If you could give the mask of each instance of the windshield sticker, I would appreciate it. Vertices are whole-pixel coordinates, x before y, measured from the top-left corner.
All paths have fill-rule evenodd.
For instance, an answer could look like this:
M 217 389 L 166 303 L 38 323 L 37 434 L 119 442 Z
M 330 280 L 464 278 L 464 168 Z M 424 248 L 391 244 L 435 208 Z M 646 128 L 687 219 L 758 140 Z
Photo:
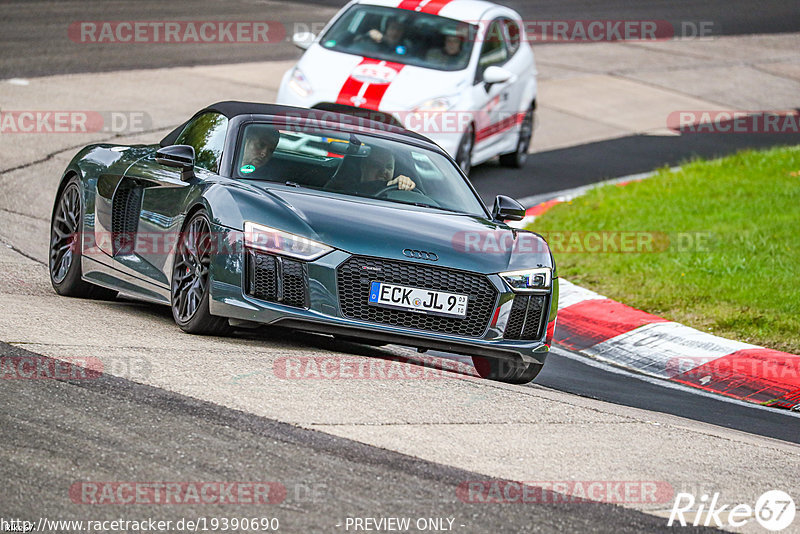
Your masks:
M 251 173 L 255 171 L 255 167 L 252 165 L 245 165 L 240 168 L 240 172 L 243 174 L 247 174 Z

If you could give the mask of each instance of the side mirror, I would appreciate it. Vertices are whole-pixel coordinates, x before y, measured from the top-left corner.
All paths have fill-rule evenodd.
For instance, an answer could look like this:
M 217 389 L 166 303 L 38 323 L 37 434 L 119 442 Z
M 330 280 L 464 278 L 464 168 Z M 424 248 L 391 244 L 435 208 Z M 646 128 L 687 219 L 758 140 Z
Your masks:
M 307 50 L 316 38 L 315 34 L 311 32 L 298 32 L 293 34 L 292 39 L 293 44 L 302 50 Z
M 490 66 L 485 69 L 483 76 L 484 83 L 491 85 L 492 84 L 508 82 L 514 76 L 513 73 L 501 67 L 495 66 Z
M 193 176 L 193 171 L 195 160 L 195 155 L 194 148 L 189 145 L 171 145 L 157 149 L 156 156 L 156 162 L 162 165 L 175 168 L 182 169 L 182 179 L 187 180 Z
M 506 220 L 517 221 L 522 220 L 525 216 L 525 208 L 517 201 L 507 196 L 502 195 L 498 195 L 495 201 L 492 216 L 495 220 L 505 221 Z

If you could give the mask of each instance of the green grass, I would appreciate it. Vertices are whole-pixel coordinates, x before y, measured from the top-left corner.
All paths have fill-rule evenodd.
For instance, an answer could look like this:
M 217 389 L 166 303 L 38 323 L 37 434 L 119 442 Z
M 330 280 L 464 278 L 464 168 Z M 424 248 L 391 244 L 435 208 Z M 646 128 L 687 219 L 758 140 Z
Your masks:
M 534 222 L 530 229 L 544 234 L 552 244 L 560 276 L 633 307 L 721 336 L 800 354 L 800 146 L 762 151 L 746 151 L 719 160 L 689 162 L 676 173 L 664 168 L 654 177 L 622 187 L 613 185 L 597 188 L 571 202 L 558 205 Z M 617 253 L 575 253 L 584 242 L 595 246 L 597 241 L 570 241 L 568 232 L 589 232 L 594 231 L 655 232 L 653 252 Z M 679 244 L 679 234 L 704 236 L 700 246 L 688 246 L 688 237 Z M 560 236 L 564 245 L 556 246 Z

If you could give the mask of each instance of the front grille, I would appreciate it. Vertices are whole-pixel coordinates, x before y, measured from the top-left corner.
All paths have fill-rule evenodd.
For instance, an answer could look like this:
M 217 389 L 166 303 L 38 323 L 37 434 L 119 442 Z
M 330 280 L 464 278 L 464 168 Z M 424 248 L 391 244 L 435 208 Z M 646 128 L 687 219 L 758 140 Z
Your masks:
M 510 316 L 504 332 L 504 339 L 521 340 L 539 340 L 543 335 L 543 318 L 547 300 L 547 296 L 543 295 L 515 295 L 512 305 Z
M 337 270 L 337 279 L 340 307 L 344 316 L 353 319 L 414 329 L 471 337 L 479 337 L 485 332 L 495 307 L 497 298 L 497 291 L 487 277 L 478 274 L 412 263 L 355 256 L 342 263 Z M 469 295 L 466 318 L 442 317 L 407 311 L 385 308 L 368 304 L 370 285 L 372 281 L 384 282 L 418 288 L 436 290 Z
M 247 255 L 247 285 L 246 292 L 256 298 L 263 300 L 282 303 L 289 306 L 305 308 L 309 307 L 308 298 L 308 281 L 307 266 L 305 262 L 297 261 L 269 254 L 248 250 Z

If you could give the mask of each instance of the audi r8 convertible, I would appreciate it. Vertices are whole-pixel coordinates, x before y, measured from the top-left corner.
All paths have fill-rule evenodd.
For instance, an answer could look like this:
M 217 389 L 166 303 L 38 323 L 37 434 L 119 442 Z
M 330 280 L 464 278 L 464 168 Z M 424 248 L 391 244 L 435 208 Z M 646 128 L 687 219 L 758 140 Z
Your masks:
M 520 15 L 512 9 L 482 0 L 353 0 L 340 10 L 317 36 L 303 31 L 292 36 L 295 44 L 305 51 L 298 63 L 283 76 L 277 99 L 280 104 L 346 112 L 390 122 L 424 134 L 445 149 L 468 175 L 471 167 L 499 155 L 502 165 L 520 167 L 525 163 L 532 137 L 537 93 L 536 66 Z
M 355 120 L 353 116 L 266 104 L 222 102 L 201 110 L 155 145 L 122 146 L 101 143 L 85 147 L 69 163 L 59 185 L 52 216 L 49 264 L 52 285 L 60 295 L 87 297 L 117 294 L 171 306 L 175 322 L 188 333 L 222 335 L 233 328 L 269 324 L 375 343 L 396 343 L 424 350 L 437 349 L 472 356 L 478 373 L 486 378 L 524 384 L 534 378 L 544 363 L 555 326 L 558 282 L 550 249 L 539 235 L 509 227 L 504 221 L 522 219 L 525 210 L 511 198 L 499 196 L 489 211 L 458 166 L 442 149 L 419 134 L 381 123 Z

